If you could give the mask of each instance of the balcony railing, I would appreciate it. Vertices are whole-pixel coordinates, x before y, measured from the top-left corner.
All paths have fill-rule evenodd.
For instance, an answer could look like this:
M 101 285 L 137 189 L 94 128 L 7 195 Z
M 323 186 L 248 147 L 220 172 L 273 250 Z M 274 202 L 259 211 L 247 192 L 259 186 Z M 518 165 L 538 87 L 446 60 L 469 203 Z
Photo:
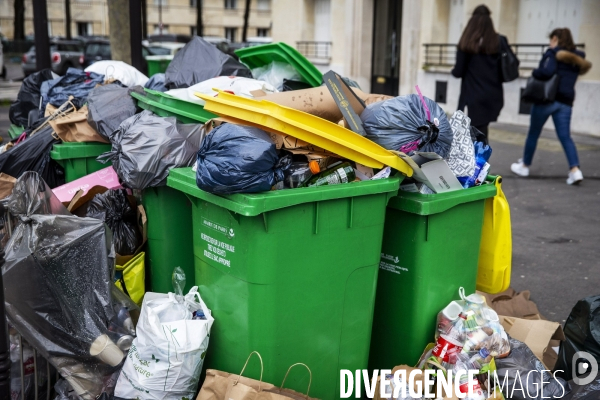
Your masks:
M 455 65 L 457 44 L 448 44 L 428 43 L 423 45 L 425 48 L 425 57 L 424 68 L 433 67 L 452 67 Z M 520 61 L 519 69 L 528 70 L 536 69 L 544 53 L 548 49 L 548 44 L 509 44 Z M 582 50 L 585 49 L 585 44 L 576 44 L 577 48 Z
M 331 48 L 332 42 L 316 41 L 300 41 L 295 43 L 298 51 L 307 58 L 312 59 L 327 60 L 328 62 L 331 58 Z

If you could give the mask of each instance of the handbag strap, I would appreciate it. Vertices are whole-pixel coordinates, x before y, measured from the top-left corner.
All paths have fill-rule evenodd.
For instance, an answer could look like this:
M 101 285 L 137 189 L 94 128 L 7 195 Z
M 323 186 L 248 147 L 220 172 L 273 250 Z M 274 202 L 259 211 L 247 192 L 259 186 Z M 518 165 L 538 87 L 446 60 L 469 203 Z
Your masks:
M 308 399 L 310 389 L 312 381 L 312 372 L 308 366 L 306 364 L 302 363 L 295 363 L 289 367 L 285 375 L 279 390 L 283 389 L 283 387 L 290 371 L 293 367 L 300 365 L 305 367 L 308 370 L 309 374 L 309 381 L 307 391 L 304 398 Z
M 261 387 L 263 374 L 263 369 L 264 369 L 262 357 L 260 355 L 257 351 L 252 351 L 246 361 L 242 369 L 242 370 L 233 384 L 233 386 L 237 385 L 239 381 L 239 380 L 243 373 L 252 355 L 256 354 L 258 357 L 260 361 L 261 367 L 261 371 L 258 391 L 260 392 L 261 391 Z

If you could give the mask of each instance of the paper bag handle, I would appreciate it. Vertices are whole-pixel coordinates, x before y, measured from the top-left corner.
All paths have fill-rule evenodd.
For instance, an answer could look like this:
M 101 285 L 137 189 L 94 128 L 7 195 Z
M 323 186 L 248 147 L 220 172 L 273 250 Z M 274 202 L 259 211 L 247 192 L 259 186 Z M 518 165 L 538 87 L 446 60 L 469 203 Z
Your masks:
M 279 390 L 283 389 L 283 387 L 290 371 L 293 367 L 300 365 L 304 366 L 308 371 L 309 373 L 309 382 L 305 398 L 308 398 L 311 385 L 312 381 L 312 372 L 308 366 L 306 364 L 302 363 L 295 363 L 289 367 L 285 375 Z
M 261 371 L 258 391 L 260 392 L 261 391 L 261 387 L 263 374 L 263 367 L 264 369 L 262 357 L 260 355 L 257 351 L 252 351 L 254 352 L 251 352 L 244 365 L 241 371 L 236 380 L 233 384 L 233 386 L 237 385 L 237 384 L 245 369 L 249 361 L 253 354 L 257 355 L 260 361 L 261 367 Z

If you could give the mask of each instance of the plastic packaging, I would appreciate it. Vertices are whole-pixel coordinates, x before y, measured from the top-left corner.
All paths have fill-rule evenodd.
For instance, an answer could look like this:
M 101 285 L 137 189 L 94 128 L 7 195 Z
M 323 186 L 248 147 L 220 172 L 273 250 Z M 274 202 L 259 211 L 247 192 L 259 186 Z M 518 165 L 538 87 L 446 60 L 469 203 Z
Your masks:
M 109 190 L 103 193 L 95 195 L 90 201 L 86 210 L 85 216 L 101 220 L 106 223 L 111 230 L 112 234 L 112 242 L 114 245 L 116 253 L 123 256 L 128 255 L 133 255 L 142 242 L 142 236 L 138 228 L 136 220 L 136 210 L 129 202 L 125 188 L 118 190 Z
M 224 124 L 212 130 L 206 138 L 197 154 L 196 184 L 200 189 L 217 194 L 248 193 L 268 191 L 278 182 L 284 179 L 284 166 L 277 166 L 279 160 L 274 143 L 268 133 L 260 129 L 241 125 Z
M 84 72 L 90 72 L 105 76 L 105 80 L 114 79 L 129 87 L 138 85 L 143 86 L 148 82 L 149 78 L 132 66 L 122 61 L 110 60 L 103 60 L 95 62 L 86 68 Z
M 284 172 L 284 186 L 287 188 L 296 188 L 302 186 L 306 182 L 314 175 L 319 173 L 320 169 L 319 165 L 317 161 L 314 160 L 308 163 L 306 162 L 293 162 Z
M 199 93 L 216 97 L 219 93 L 212 89 L 217 89 L 249 98 L 254 98 L 251 92 L 255 90 L 263 90 L 267 95 L 278 91 L 270 84 L 266 82 L 244 77 L 226 76 L 220 76 L 199 83 L 188 88 L 176 89 L 170 90 L 165 93 L 179 99 L 204 105 L 205 101 L 195 95 L 195 93 Z
M 266 65 L 256 68 L 252 70 L 252 76 L 258 80 L 267 82 L 279 91 L 283 91 L 284 87 L 284 81 L 287 80 L 302 81 L 301 77 L 294 67 L 287 63 L 278 61 L 274 61 Z
M 422 98 L 430 113 L 429 119 L 420 97 L 414 93 L 410 95 L 402 96 L 368 105 L 361 115 L 367 138 L 389 150 L 398 151 L 411 155 L 416 151 L 427 152 L 434 152 L 444 158 L 448 157 L 453 139 L 453 132 L 443 109 L 434 101 L 426 97 Z
M 304 185 L 308 187 L 317 186 L 332 185 L 351 182 L 355 180 L 356 176 L 353 168 L 348 161 L 340 164 L 335 164 L 331 166 L 326 170 L 310 178 Z
M 252 74 L 248 68 L 232 57 L 222 52 L 214 45 L 207 42 L 198 36 L 194 36 L 187 44 L 176 53 L 173 59 L 170 63 L 165 73 L 166 77 L 165 84 L 169 89 L 186 88 L 217 76 L 239 76 L 252 78 Z
M 10 122 L 18 126 L 28 127 L 28 120 L 30 111 L 38 109 L 40 105 L 41 87 L 43 82 L 49 80 L 56 79 L 58 76 L 49 69 L 46 69 L 36 72 L 24 78 L 18 93 L 17 98 L 11 105 L 9 111 Z
M 100 135 L 109 140 L 114 131 L 118 129 L 120 124 L 125 120 L 136 114 L 137 108 L 134 100 L 130 95 L 130 90 L 117 84 L 110 84 L 108 85 L 100 86 L 90 91 L 88 98 L 88 122 Z
M 492 149 L 489 145 L 485 145 L 481 142 L 477 142 L 474 144 L 475 154 L 475 169 L 472 175 L 467 178 L 463 177 L 458 178 L 461 183 L 462 183 L 464 188 L 474 187 L 480 173 L 482 168 L 483 168 L 490 158 L 492 153 Z
M 469 380 L 468 370 L 476 369 L 474 365 L 467 359 L 459 357 L 456 362 L 453 368 L 454 377 L 460 372 L 461 374 L 459 380 L 459 391 L 465 394 L 464 400 L 486 400 L 487 397 L 481 387 L 477 378 L 473 377 L 473 379 Z M 469 391 L 471 391 L 471 395 L 469 395 Z
M 556 398 L 561 398 L 567 393 L 566 389 L 567 385 L 566 381 L 561 378 L 553 376 L 536 356 L 532 352 L 527 345 L 511 337 L 510 342 L 511 351 L 508 357 L 495 360 L 497 369 L 498 381 L 502 385 L 506 385 L 503 389 L 504 393 L 510 393 L 513 400 L 538 400 Z
M 81 398 L 92 400 L 115 385 L 111 377 L 118 369 L 118 364 L 124 355 L 110 346 L 105 346 L 96 353 L 93 344 L 109 333 L 109 323 L 119 324 L 118 310 L 125 308 L 127 312 L 138 308 L 115 287 L 111 280 L 114 258 L 109 231 L 103 222 L 90 218 L 81 218 L 71 215 L 52 193 L 36 172 L 27 172 L 17 180 L 13 193 L 4 201 L 10 213 L 18 217 L 20 222 L 14 229 L 6 247 L 6 261 L 2 271 L 5 284 L 6 312 L 10 322 L 27 341 L 67 379 Z
M 137 398 L 163 400 L 180 400 L 184 398 L 192 399 L 196 395 L 199 377 L 209 343 L 210 331 L 214 321 L 211 312 L 201 299 L 197 286 L 194 286 L 185 297 L 174 293 L 164 294 L 148 292 L 145 296 L 137 329 L 137 336 L 134 340 L 116 385 L 115 397 L 131 399 Z M 185 283 L 185 275 L 180 267 L 176 267 L 173 276 L 174 289 L 181 294 Z M 204 319 L 192 317 L 199 312 L 203 315 Z
M 41 178 L 52 188 L 60 186 L 65 183 L 65 176 L 64 169 L 55 161 L 51 159 L 50 153 L 54 145 L 62 142 L 55 138 L 51 126 L 46 126 L 33 135 L 26 134 L 26 139 L 9 150 L 0 154 L 0 172 L 7 174 L 13 177 L 18 178 L 27 171 L 34 171 L 40 174 Z
M 449 121 L 451 127 L 454 135 L 449 156 L 447 161 L 449 167 L 456 177 L 468 176 L 467 177 L 474 175 L 475 170 L 475 159 L 474 148 L 470 132 L 470 124 L 471 120 L 461 111 L 456 111 Z
M 600 399 L 600 376 L 590 383 L 582 386 L 570 384 L 571 390 L 562 400 L 596 400 Z
M 69 96 L 73 96 L 72 102 L 78 110 L 86 103 L 89 92 L 99 84 L 104 83 L 104 75 L 99 75 L 92 72 L 87 72 L 74 68 L 68 68 L 67 73 L 63 76 L 56 79 L 43 82 L 41 87 L 42 103 L 41 110 L 44 111 L 48 103 L 56 107 L 59 107 L 69 100 Z
M 205 125 L 197 124 L 178 124 L 174 117 L 160 117 L 146 110 L 133 116 L 124 121 L 111 137 L 112 150 L 99 156 L 97 160 L 101 162 L 111 161 L 116 172 L 124 187 L 142 190 L 149 187 L 164 186 L 170 169 L 180 167 L 189 167 L 194 163 L 195 155 L 203 140 L 205 133 Z

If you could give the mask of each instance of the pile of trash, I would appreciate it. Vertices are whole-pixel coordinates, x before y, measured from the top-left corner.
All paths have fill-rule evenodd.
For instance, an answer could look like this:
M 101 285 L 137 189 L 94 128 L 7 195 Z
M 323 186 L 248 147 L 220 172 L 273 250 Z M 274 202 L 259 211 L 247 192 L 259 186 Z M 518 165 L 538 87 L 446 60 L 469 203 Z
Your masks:
M 185 293 L 185 273 L 175 264 L 172 293 L 147 292 L 145 257 L 148 218 L 142 202 L 148 190 L 165 187 L 172 169 L 192 168 L 197 188 L 213 195 L 295 190 L 309 191 L 335 185 L 350 185 L 404 175 L 400 190 L 432 195 L 486 184 L 492 150 L 483 134 L 470 125 L 470 118 L 458 110 L 449 119 L 439 105 L 419 92 L 396 97 L 365 93 L 352 81 L 329 71 L 315 87 L 315 75 L 278 60 L 259 66 L 246 65 L 196 36 L 173 57 L 165 73 L 149 77 L 119 61 L 100 61 L 83 71 L 70 68 L 63 77 L 46 70 L 27 76 L 10 111 L 11 122 L 24 131 L 0 148 L 0 201 L 8 213 L 3 219 L 10 228 L 0 239 L 7 255 L 3 271 L 7 317 L 11 326 L 11 353 L 24 351 L 23 366 L 39 355 L 62 377 L 55 385 L 57 399 L 135 398 L 140 399 L 188 399 L 196 397 L 214 319 L 197 286 Z M 472 390 L 471 400 L 482 400 L 502 394 L 495 380 L 490 382 L 488 372 L 507 379 L 509 389 L 517 384 L 516 375 L 544 367 L 540 354 L 510 335 L 505 318 L 492 309 L 492 300 L 479 294 L 463 295 L 455 301 L 439 312 L 434 343 L 426 349 L 416 368 L 442 376 L 478 370 L 475 379 L 462 374 L 461 391 Z M 208 370 L 197 399 L 223 398 L 237 391 L 275 398 L 310 398 L 294 391 L 235 375 L 245 368 L 242 364 L 239 371 Z M 542 373 L 534 383 L 556 398 L 573 374 L 569 372 L 562 377 Z M 561 364 L 582 345 L 574 340 L 561 347 Z M 77 162 L 56 155 L 72 147 L 82 154 Z M 21 383 L 12 374 L 11 387 L 16 397 L 21 393 Z M 214 118 L 203 119 L 188 110 L 211 112 Z M 38 385 L 52 381 L 52 373 L 37 379 Z M 30 393 L 32 384 L 27 366 L 25 390 Z M 571 399 L 584 399 L 587 392 L 581 390 Z M 76 170 L 77 179 L 66 178 Z M 135 100 L 149 95 L 147 102 Z

